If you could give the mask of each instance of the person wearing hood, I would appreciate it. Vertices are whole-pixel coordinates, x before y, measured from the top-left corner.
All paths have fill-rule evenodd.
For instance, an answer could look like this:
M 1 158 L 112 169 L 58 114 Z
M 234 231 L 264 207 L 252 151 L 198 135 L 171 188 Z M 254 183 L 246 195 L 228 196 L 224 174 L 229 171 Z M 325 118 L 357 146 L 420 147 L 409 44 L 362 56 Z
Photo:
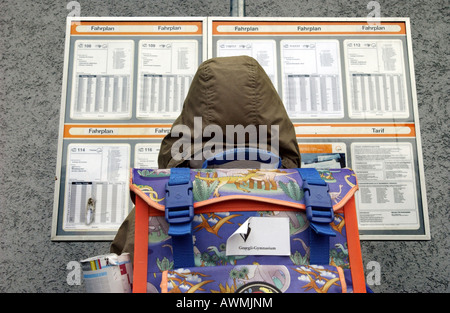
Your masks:
M 194 77 L 180 114 L 173 124 L 170 133 L 166 135 L 161 144 L 158 160 L 158 168 L 165 168 L 182 167 L 200 168 L 205 159 L 205 155 L 201 153 L 206 146 L 212 144 L 209 136 L 203 136 L 205 130 L 214 126 L 220 129 L 223 135 L 230 134 L 229 129 L 239 125 L 241 130 L 254 126 L 257 132 L 256 141 L 246 138 L 239 142 L 233 138 L 215 138 L 214 146 L 224 148 L 244 146 L 259 149 L 261 143 L 260 138 L 267 138 L 263 143 L 263 149 L 273 152 L 281 158 L 282 168 L 300 168 L 300 155 L 296 138 L 294 127 L 288 116 L 284 106 L 270 79 L 262 67 L 255 59 L 248 56 L 237 56 L 235 57 L 220 57 L 209 59 L 200 65 Z M 176 142 L 180 140 L 179 134 L 173 132 L 181 125 L 191 130 L 190 139 L 190 151 L 183 151 L 183 158 L 175 157 L 173 147 Z
M 281 160 L 280 168 L 300 168 L 301 160 L 294 127 L 279 96 L 266 72 L 256 60 L 248 56 L 237 56 L 235 57 L 220 57 L 209 59 L 200 65 L 194 77 L 179 116 L 174 122 L 170 132 L 162 141 L 158 158 L 158 165 L 160 169 L 180 167 L 201 168 L 206 158 L 204 150 L 210 151 L 211 145 L 215 146 L 215 150 L 232 149 L 241 147 L 267 150 L 276 154 Z M 128 251 L 133 261 L 134 235 L 134 208 L 120 227 L 110 247 L 110 252 L 120 254 Z M 257 129 L 256 139 L 264 138 L 268 140 L 249 140 L 251 136 L 241 136 L 241 140 L 233 140 L 242 134 L 234 133 L 231 139 L 227 135 L 227 128 L 230 124 L 236 132 L 236 125 L 240 125 L 240 129 Z M 224 167 L 249 168 L 259 168 L 258 163 L 253 160 L 239 160 Z M 216 130 L 221 136 L 203 136 L 208 128 Z M 185 131 L 181 138 L 179 128 Z M 266 131 L 267 135 L 260 132 Z

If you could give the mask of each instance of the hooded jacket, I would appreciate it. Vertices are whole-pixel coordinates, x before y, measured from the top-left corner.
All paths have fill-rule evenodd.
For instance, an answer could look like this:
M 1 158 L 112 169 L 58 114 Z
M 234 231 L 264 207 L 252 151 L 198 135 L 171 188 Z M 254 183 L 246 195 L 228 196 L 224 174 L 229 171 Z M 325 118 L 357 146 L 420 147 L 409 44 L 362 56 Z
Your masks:
M 158 168 L 170 168 L 183 166 L 193 168 L 200 168 L 204 159 L 193 160 L 194 155 L 200 151 L 195 151 L 193 144 L 184 159 L 178 160 L 172 157 L 172 147 L 179 137 L 173 135 L 173 130 L 176 125 L 186 125 L 189 129 L 194 130 L 194 118 L 201 117 L 202 132 L 209 125 L 218 125 L 226 135 L 226 125 L 241 125 L 245 127 L 249 125 L 267 125 L 267 143 L 266 150 L 270 151 L 273 144 L 272 140 L 271 125 L 278 125 L 278 140 L 279 155 L 282 160 L 281 168 L 300 168 L 300 155 L 293 125 L 288 116 L 281 100 L 270 79 L 257 61 L 249 56 L 240 56 L 209 59 L 200 65 L 192 82 L 181 113 L 173 124 L 171 131 L 162 141 L 158 160 Z M 133 262 L 135 217 L 135 210 L 133 209 L 121 225 L 110 247 L 110 252 L 119 254 L 129 252 Z M 201 149 L 209 142 L 210 138 L 201 137 Z M 190 136 L 191 142 L 195 141 L 195 132 L 191 131 Z
M 237 56 L 235 57 L 221 57 L 209 59 L 200 65 L 192 82 L 180 115 L 173 124 L 171 131 L 162 141 L 158 159 L 158 168 L 170 168 L 184 166 L 194 168 L 202 166 L 200 162 L 185 162 L 191 160 L 201 152 L 195 150 L 201 147 L 192 144 L 196 141 L 201 143 L 202 150 L 211 139 L 210 137 L 195 138 L 194 125 L 194 117 L 198 123 L 201 116 L 201 131 L 196 132 L 202 134 L 206 126 L 216 125 L 222 129 L 222 134 L 226 134 L 226 125 L 234 126 L 241 125 L 245 128 L 250 125 L 256 126 L 258 136 L 264 136 L 267 140 L 266 151 L 276 150 L 275 154 L 281 156 L 283 168 L 300 168 L 300 155 L 296 138 L 294 127 L 279 96 L 266 72 L 256 60 L 247 56 Z M 178 125 L 186 125 L 190 130 L 190 149 L 182 159 L 173 157 L 172 148 L 175 142 L 181 138 L 174 135 L 173 130 Z M 219 138 L 225 150 L 225 142 L 234 143 L 234 147 L 241 145 L 258 147 L 259 142 L 239 142 L 231 138 Z M 272 133 L 272 125 L 278 125 L 278 133 Z M 267 134 L 258 134 L 263 129 Z M 270 140 L 278 140 L 276 144 Z M 264 124 L 266 128 L 259 128 Z

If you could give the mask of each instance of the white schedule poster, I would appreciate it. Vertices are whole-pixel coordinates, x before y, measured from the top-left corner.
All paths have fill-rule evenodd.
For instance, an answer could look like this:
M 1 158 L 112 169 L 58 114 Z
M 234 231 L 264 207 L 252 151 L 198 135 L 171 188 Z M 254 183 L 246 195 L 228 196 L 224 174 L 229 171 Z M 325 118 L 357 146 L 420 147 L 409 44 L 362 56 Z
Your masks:
M 383 229 L 387 230 L 404 229 L 419 229 L 418 205 L 417 201 L 413 150 L 411 143 L 387 142 L 377 143 L 352 143 L 351 149 L 353 168 L 358 175 L 359 191 L 356 195 L 358 206 L 359 229 Z
M 344 40 L 344 47 L 345 61 L 347 72 L 347 87 L 350 118 L 409 118 L 409 107 L 407 94 L 404 58 L 402 40 L 397 40 Z
M 129 186 L 130 148 L 129 144 L 70 144 L 68 147 L 65 207 L 63 229 L 68 230 L 99 230 L 118 229 L 123 220 L 127 216 L 129 207 Z
M 76 40 L 74 50 L 71 109 L 70 114 L 72 119 L 127 119 L 131 117 L 131 104 L 132 94 L 131 90 L 132 82 L 134 41 L 129 40 Z
M 179 114 L 193 78 L 198 68 L 198 40 L 139 40 L 138 80 L 137 103 L 137 119 L 172 118 L 176 118 Z
M 275 40 L 218 40 L 217 45 L 217 57 L 223 57 L 245 55 L 252 57 L 257 60 L 271 80 L 275 88 L 277 89 L 277 65 L 276 44 Z
M 344 116 L 339 48 L 339 42 L 336 40 L 282 40 L 280 45 L 281 47 L 281 64 L 283 93 L 283 101 L 286 107 L 288 114 L 293 118 L 297 117 L 308 118 L 341 118 Z
M 60 120 L 51 236 L 51 240 L 112 241 L 120 226 L 133 208 L 133 204 L 129 189 L 130 168 L 157 168 L 160 142 L 170 131 L 173 122 L 180 114 L 192 80 L 201 62 L 207 60 L 207 17 L 67 17 L 64 56 L 64 71 L 62 77 Z

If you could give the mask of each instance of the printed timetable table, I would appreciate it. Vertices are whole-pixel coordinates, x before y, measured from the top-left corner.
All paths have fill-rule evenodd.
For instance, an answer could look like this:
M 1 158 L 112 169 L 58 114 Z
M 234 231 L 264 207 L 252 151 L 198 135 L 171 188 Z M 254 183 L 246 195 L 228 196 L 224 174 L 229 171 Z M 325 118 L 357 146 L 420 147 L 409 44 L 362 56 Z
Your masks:
M 131 117 L 132 60 L 134 47 L 133 42 L 129 40 L 125 41 L 118 40 L 114 41 L 108 40 L 76 40 L 74 43 L 74 61 L 72 83 L 71 118 L 76 119 L 125 119 Z
M 293 118 L 298 117 L 322 117 L 326 118 L 339 117 L 343 116 L 342 92 L 341 83 L 341 73 L 339 61 L 339 42 L 335 40 L 333 41 L 309 40 L 283 40 L 280 42 L 281 50 L 283 81 L 283 98 L 287 111 Z
M 78 75 L 76 89 L 77 91 L 73 111 L 73 116 L 85 117 L 89 115 L 89 114 L 97 116 L 108 115 L 114 115 L 118 116 L 123 115 L 127 116 L 130 108 L 130 103 L 128 97 L 130 76 L 108 75 Z
M 406 85 L 405 64 L 403 54 L 403 42 L 399 39 L 393 40 L 345 40 L 344 43 L 345 58 L 347 69 L 349 100 L 350 116 L 354 118 L 363 116 L 374 118 L 405 118 L 409 117 L 409 103 Z
M 88 202 L 90 194 L 97 194 L 101 195 L 96 204 L 99 224 L 103 226 L 110 225 L 114 225 L 122 223 L 128 212 L 127 208 L 128 202 L 123 197 L 124 193 L 126 192 L 127 184 L 113 184 L 106 182 L 85 182 L 69 181 L 69 193 L 67 205 L 68 209 L 67 219 L 65 220 L 65 224 L 68 229 L 76 229 L 80 225 L 84 226 L 89 223 L 87 215 L 84 210 L 79 210 Z M 120 206 L 120 211 L 116 210 Z
M 288 112 L 297 112 L 301 117 L 301 114 L 306 115 L 321 112 L 328 112 L 328 114 L 332 114 L 334 112 L 342 112 L 341 105 L 338 100 L 338 76 L 297 74 L 296 76 L 292 74 L 287 76 L 287 89 L 289 90 L 289 94 L 285 100 L 286 106 Z
M 126 144 L 69 144 L 68 149 L 66 187 L 65 200 L 67 213 L 63 222 L 64 228 L 74 230 L 82 229 L 88 227 L 96 230 L 117 228 L 128 213 L 129 201 L 127 195 L 128 190 L 130 145 Z M 95 206 L 95 210 L 88 211 L 89 198 Z
M 405 112 L 406 108 L 405 99 L 403 93 L 405 89 L 401 76 L 397 75 L 373 74 L 352 74 L 351 84 L 352 88 L 352 110 L 355 115 L 360 114 L 363 112 Z
M 143 74 L 142 98 L 140 103 L 138 116 L 142 118 L 151 116 L 156 114 L 169 115 L 172 113 L 179 114 L 181 110 L 183 100 L 186 96 L 192 81 L 193 75 L 172 75 L 150 74 Z
M 137 109 L 137 119 L 150 119 L 155 117 L 173 119 L 177 117 L 181 111 L 182 105 L 189 89 L 190 84 L 195 73 L 199 65 L 198 58 L 198 41 L 194 40 L 164 40 L 140 40 L 139 45 Z

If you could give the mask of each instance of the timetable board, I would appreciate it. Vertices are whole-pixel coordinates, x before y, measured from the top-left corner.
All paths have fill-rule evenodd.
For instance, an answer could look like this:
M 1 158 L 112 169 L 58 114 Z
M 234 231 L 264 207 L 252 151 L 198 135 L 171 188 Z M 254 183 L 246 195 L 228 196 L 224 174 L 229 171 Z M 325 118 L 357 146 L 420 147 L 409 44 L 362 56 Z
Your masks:
M 366 18 L 232 18 L 224 17 L 208 19 L 208 57 L 247 55 L 256 59 L 265 70 L 279 94 L 295 127 L 302 159 L 302 167 L 313 167 L 325 171 L 327 177 L 332 179 L 332 173 L 324 170 L 342 167 L 351 167 L 358 177 L 359 191 L 356 196 L 360 237 L 365 240 L 430 239 L 422 155 L 409 18 L 383 18 L 374 23 Z
M 375 25 L 365 18 L 275 18 L 237 17 L 147 18 L 96 18 L 68 18 L 60 129 L 52 236 L 52 240 L 111 240 L 132 206 L 128 193 L 129 167 L 156 168 L 159 145 L 179 113 L 193 77 L 200 63 L 208 58 L 241 55 L 251 55 L 261 64 L 279 94 L 294 125 L 302 158 L 302 167 L 316 167 L 332 178 L 333 173 L 325 170 L 349 166 L 357 173 L 359 188 L 356 197 L 360 235 L 362 240 L 421 240 L 430 238 L 412 54 L 409 18 L 381 18 Z M 95 210 L 87 204 L 95 202 Z
M 79 18 L 67 18 L 65 60 L 60 125 L 52 233 L 52 240 L 112 240 L 121 224 L 132 208 L 129 191 L 129 174 L 132 167 L 157 168 L 157 158 L 161 140 L 169 131 L 172 123 L 179 114 L 193 77 L 199 65 L 207 58 L 206 27 L 206 18 L 152 18 L 83 17 Z

